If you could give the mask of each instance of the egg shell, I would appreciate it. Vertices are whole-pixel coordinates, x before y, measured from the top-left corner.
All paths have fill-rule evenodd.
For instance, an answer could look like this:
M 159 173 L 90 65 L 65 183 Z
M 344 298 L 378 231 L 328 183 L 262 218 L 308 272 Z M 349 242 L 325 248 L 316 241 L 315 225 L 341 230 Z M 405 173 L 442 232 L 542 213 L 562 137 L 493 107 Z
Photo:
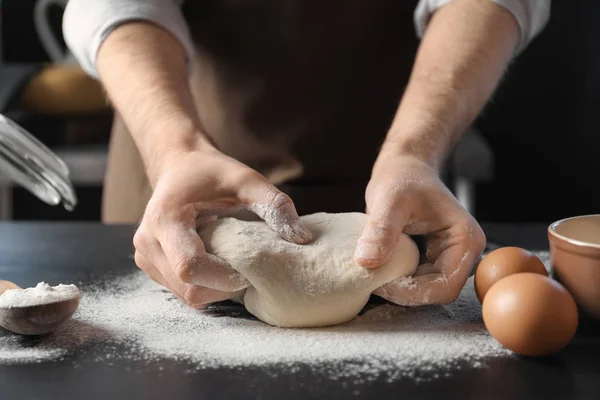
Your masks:
M 518 354 L 526 356 L 546 356 L 556 352 L 568 344 L 575 334 L 577 329 L 579 319 L 577 306 L 573 298 L 564 286 L 549 277 L 534 273 L 519 273 L 504 278 L 494 284 L 485 297 L 482 309 L 484 323 L 489 332 L 500 344 Z
M 547 276 L 547 271 L 543 263 L 539 258 L 529 251 L 522 248 L 509 246 L 500 248 L 493 251 L 486 255 L 479 264 L 476 271 L 474 281 L 476 295 L 481 304 L 489 289 L 502 278 L 518 273 L 529 272 L 541 274 Z

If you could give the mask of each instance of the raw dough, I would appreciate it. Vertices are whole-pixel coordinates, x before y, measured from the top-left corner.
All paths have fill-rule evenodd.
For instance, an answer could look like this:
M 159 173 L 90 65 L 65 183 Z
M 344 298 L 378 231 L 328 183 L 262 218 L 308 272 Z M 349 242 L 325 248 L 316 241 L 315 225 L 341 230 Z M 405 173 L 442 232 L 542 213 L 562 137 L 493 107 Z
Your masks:
M 373 290 L 394 279 L 414 274 L 419 258 L 418 248 L 409 236 L 402 235 L 396 249 L 386 264 L 376 269 L 364 269 L 353 262 L 354 250 L 368 216 L 361 213 L 350 213 L 336 214 L 318 213 L 301 217 L 313 235 L 313 242 L 307 245 L 296 245 L 282 239 L 262 221 L 242 221 L 231 218 L 221 219 L 202 227 L 199 233 L 205 244 L 208 252 L 225 260 L 236 270 L 248 279 L 252 286 L 247 289 L 243 297 L 243 302 L 248 311 L 266 323 L 281 327 L 315 327 L 341 324 L 354 318 L 366 304 Z

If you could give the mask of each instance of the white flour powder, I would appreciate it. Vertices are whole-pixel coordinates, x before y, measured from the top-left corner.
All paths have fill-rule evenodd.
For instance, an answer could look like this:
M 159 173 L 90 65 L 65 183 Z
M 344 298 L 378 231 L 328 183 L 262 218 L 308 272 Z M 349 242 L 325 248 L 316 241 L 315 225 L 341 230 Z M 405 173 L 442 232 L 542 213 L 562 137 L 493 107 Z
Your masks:
M 307 329 L 284 329 L 271 327 L 248 316 L 241 306 L 220 307 L 216 305 L 205 311 L 196 311 L 183 305 L 171 295 L 140 272 L 111 283 L 111 288 L 85 291 L 76 318 L 55 334 L 39 341 L 34 348 L 23 348 L 25 341 L 12 335 L 0 333 L 0 363 L 10 364 L 58 359 L 68 362 L 70 353 L 85 345 L 102 342 L 102 352 L 96 351 L 98 362 L 109 363 L 116 358 L 125 358 L 139 362 L 156 361 L 165 358 L 189 363 L 190 370 L 222 367 L 277 366 L 274 370 L 294 370 L 298 364 L 308 364 L 312 370 L 323 372 L 331 379 L 349 378 L 367 380 L 382 378 L 391 380 L 403 377 L 427 377 L 428 371 L 448 371 L 464 367 L 482 367 L 487 360 L 499 357 L 510 357 L 512 353 L 504 349 L 488 334 L 481 320 L 481 307 L 475 296 L 471 277 L 457 301 L 448 306 L 421 307 L 408 309 L 390 305 L 375 305 L 349 323 L 331 328 Z M 542 259 L 547 262 L 547 253 Z
M 53 287 L 44 282 L 39 282 L 35 288 L 17 289 L 10 289 L 5 291 L 0 297 L 0 308 L 12 308 L 34 306 L 54 303 L 71 299 L 79 295 L 79 289 L 74 285 L 66 285 L 62 284 Z

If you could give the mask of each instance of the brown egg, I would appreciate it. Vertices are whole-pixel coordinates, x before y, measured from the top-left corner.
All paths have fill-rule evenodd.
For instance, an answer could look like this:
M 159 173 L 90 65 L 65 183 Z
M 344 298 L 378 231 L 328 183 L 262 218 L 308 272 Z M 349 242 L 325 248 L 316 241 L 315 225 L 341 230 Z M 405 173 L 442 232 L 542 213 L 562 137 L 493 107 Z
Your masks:
M 576 304 L 570 293 L 560 284 L 549 277 L 534 273 L 518 273 L 502 279 L 493 285 L 485 297 L 482 310 L 484 323 L 489 332 L 500 344 L 516 353 L 527 356 L 540 356 L 549 355 L 566 346 L 575 334 L 578 323 L 578 312 Z
M 477 267 L 474 280 L 475 290 L 478 300 L 482 303 L 486 294 L 493 284 L 503 278 L 517 273 L 528 272 L 537 273 L 547 276 L 547 272 L 542 261 L 530 251 L 517 247 L 504 247 L 495 250 L 486 255 Z

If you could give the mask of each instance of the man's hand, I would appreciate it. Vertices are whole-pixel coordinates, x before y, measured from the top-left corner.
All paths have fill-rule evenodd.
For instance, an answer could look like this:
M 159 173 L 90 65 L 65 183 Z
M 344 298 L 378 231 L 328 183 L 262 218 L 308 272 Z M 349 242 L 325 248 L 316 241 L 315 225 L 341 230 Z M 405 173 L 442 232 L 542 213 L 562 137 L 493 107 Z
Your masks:
M 436 170 L 420 160 L 409 156 L 383 156 L 378 160 L 366 192 L 367 210 L 369 218 L 358 244 L 355 258 L 357 263 L 365 267 L 377 267 L 385 263 L 394 249 L 401 233 L 424 236 L 425 242 L 425 254 L 410 284 L 404 279 L 389 283 L 373 292 L 394 303 L 405 306 L 415 306 L 429 304 L 448 304 L 456 299 L 469 276 L 474 264 L 485 247 L 485 234 L 471 215 L 463 209 L 451 193 L 439 179 Z
M 244 207 L 254 212 L 286 240 L 300 244 L 309 243 L 312 239 L 311 234 L 300 220 L 291 199 L 277 189 L 257 172 L 215 150 L 204 150 L 181 154 L 162 165 L 163 173 L 159 179 L 140 226 L 134 238 L 136 264 L 153 279 L 169 289 L 184 302 L 196 308 L 201 308 L 211 303 L 234 297 L 250 284 L 224 261 L 206 252 L 204 245 L 196 231 L 197 222 L 207 219 L 226 210 Z
M 366 193 L 367 207 L 370 219 L 357 246 L 356 262 L 366 267 L 377 267 L 385 262 L 394 248 L 401 232 L 413 235 L 422 235 L 426 241 L 424 259 L 409 285 L 406 279 L 388 284 L 374 292 L 393 302 L 403 305 L 448 304 L 456 299 L 485 246 L 485 237 L 477 223 L 459 203 L 439 179 L 439 169 L 442 162 L 482 108 L 496 86 L 518 43 L 519 28 L 513 16 L 505 9 L 491 1 L 459 0 L 450 2 L 435 13 L 430 21 L 417 55 L 410 80 L 377 161 Z
M 153 192 L 138 230 L 134 238 L 136 264 L 153 279 L 166 287 L 186 303 L 199 309 L 210 303 L 234 297 L 249 284 L 223 260 L 206 253 L 204 245 L 196 231 L 197 223 L 236 208 L 246 208 L 254 212 L 286 240 L 300 244 L 312 241 L 311 234 L 301 222 L 290 198 L 278 190 L 257 172 L 218 151 L 209 136 L 201 130 L 189 84 L 184 52 L 174 37 L 157 26 L 142 22 L 130 22 L 112 31 L 98 52 L 98 70 L 109 95 L 130 131 L 143 159 Z

